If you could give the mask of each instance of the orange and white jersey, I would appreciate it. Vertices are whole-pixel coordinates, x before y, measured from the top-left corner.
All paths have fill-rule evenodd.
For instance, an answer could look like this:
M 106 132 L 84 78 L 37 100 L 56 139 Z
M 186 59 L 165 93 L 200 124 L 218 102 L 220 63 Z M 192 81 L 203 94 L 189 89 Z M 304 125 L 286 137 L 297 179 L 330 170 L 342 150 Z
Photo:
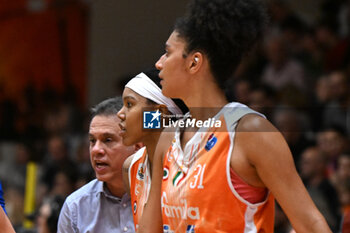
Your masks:
M 230 177 L 230 160 L 234 146 L 235 128 L 239 119 L 249 113 L 260 114 L 239 103 L 229 103 L 214 118 L 221 121 L 221 127 L 203 131 L 199 130 L 188 142 L 183 151 L 180 145 L 180 130 L 176 131 L 172 144 L 164 158 L 164 172 L 161 197 L 163 226 L 164 233 L 178 232 L 183 233 L 200 233 L 204 232 L 213 233 L 233 232 L 242 233 L 273 232 L 274 222 L 274 199 L 270 192 L 262 203 L 251 204 L 240 196 L 235 190 Z
M 143 147 L 135 153 L 130 166 L 129 171 L 129 176 L 130 192 L 132 208 L 133 212 L 133 216 L 135 228 L 137 231 L 139 221 L 143 212 L 144 207 L 148 199 L 151 184 L 150 167 L 148 160 L 148 157 L 146 147 Z

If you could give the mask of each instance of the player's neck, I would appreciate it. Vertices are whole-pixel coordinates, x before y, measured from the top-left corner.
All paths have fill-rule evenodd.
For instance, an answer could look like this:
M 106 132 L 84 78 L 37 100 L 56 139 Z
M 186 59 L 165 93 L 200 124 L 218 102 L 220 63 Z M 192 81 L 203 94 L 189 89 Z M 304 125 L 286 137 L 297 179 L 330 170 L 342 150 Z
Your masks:
M 150 167 L 152 166 L 155 149 L 160 136 L 160 133 L 162 132 L 151 132 L 143 142 L 146 148 L 148 157 L 148 160 L 151 166 Z
M 187 105 L 190 111 L 191 116 L 196 119 L 205 120 L 209 118 L 214 116 L 220 109 L 228 103 L 224 91 L 222 90 L 214 84 L 209 85 L 205 85 L 204 86 L 202 82 L 201 85 L 198 85 L 195 91 L 192 92 L 191 95 L 184 99 L 185 104 Z

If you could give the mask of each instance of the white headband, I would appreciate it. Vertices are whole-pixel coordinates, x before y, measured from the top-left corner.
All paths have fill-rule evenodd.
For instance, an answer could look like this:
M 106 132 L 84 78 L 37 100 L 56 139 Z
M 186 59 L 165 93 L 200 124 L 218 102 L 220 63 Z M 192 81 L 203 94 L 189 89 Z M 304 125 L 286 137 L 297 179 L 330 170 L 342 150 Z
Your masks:
M 169 110 L 172 114 L 177 114 L 181 115 L 183 114 L 180 108 L 175 104 L 173 100 L 163 95 L 160 88 L 148 77 L 144 73 L 140 73 L 128 82 L 128 83 L 124 86 L 129 88 L 145 98 L 149 99 L 158 104 L 162 104 L 166 105 Z

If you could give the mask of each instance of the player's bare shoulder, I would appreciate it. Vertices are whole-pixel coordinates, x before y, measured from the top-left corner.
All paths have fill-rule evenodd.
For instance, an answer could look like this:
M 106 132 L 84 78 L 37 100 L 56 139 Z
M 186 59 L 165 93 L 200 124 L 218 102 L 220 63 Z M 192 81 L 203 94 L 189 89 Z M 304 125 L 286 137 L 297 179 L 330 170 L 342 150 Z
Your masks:
M 240 119 L 237 125 L 237 132 L 276 132 L 278 131 L 268 120 L 261 116 L 256 114 L 247 114 Z

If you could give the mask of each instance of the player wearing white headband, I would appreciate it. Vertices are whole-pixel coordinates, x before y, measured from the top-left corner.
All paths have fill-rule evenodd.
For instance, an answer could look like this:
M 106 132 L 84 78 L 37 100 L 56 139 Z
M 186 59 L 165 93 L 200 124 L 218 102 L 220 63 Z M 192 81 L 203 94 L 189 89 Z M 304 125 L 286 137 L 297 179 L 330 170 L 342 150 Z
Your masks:
M 181 116 L 183 113 L 179 106 L 186 110 L 185 104 L 178 100 L 173 100 L 163 95 L 160 88 L 156 83 L 159 85 L 160 80 L 158 76 L 158 71 L 154 69 L 147 72 L 141 73 L 129 81 L 126 85 L 123 92 L 123 100 L 124 104 L 122 109 L 118 112 L 118 116 L 121 120 L 120 127 L 124 145 L 132 145 L 138 142 L 142 142 L 145 146 L 126 160 L 123 167 L 124 179 L 125 184 L 130 192 L 135 228 L 137 230 L 139 221 L 143 211 L 144 206 L 147 202 L 151 181 L 151 173 L 150 168 L 152 164 L 154 151 L 160 135 L 161 130 L 155 130 L 143 129 L 143 114 L 145 110 L 164 114 Z

